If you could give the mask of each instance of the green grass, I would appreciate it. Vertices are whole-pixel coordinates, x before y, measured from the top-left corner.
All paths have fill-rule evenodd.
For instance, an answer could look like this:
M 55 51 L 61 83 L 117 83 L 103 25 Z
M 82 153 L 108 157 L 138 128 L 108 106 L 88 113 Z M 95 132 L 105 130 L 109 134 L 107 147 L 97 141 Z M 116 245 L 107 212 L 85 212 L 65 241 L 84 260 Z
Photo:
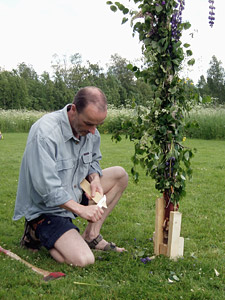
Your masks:
M 225 201 L 225 141 L 186 140 L 186 145 L 198 149 L 192 162 L 194 172 L 192 181 L 187 182 L 187 195 L 180 203 L 180 210 L 182 214 L 182 225 L 181 236 L 185 238 L 184 257 L 175 262 L 161 255 L 147 264 L 141 263 L 140 258 L 153 255 L 153 246 L 152 237 L 154 229 L 155 209 L 155 201 L 160 195 L 154 188 L 154 182 L 141 171 L 139 185 L 134 184 L 130 176 L 129 185 L 122 197 L 120 202 L 106 221 L 102 229 L 102 233 L 105 238 L 127 248 L 128 252 L 124 254 L 95 252 L 96 261 L 94 265 L 82 269 L 56 263 L 49 255 L 47 251 L 43 249 L 37 253 L 32 253 L 19 247 L 19 241 L 23 231 L 23 220 L 12 222 L 20 164 L 26 142 L 27 134 L 23 133 L 4 133 L 4 140 L 0 140 L 0 245 L 14 252 L 34 265 L 47 270 L 65 272 L 67 276 L 63 279 L 51 281 L 47 283 L 42 280 L 41 276 L 35 273 L 21 263 L 0 254 L 0 300 L 23 299 L 122 299 L 183 299 L 187 300 L 206 299 L 224 299 L 225 285 L 224 269 L 225 263 L 224 207 Z M 102 135 L 102 167 L 121 165 L 130 173 L 131 163 L 130 158 L 133 151 L 133 144 L 124 139 L 119 143 L 112 143 L 109 135 Z M 87 223 L 79 218 L 75 222 L 82 231 Z M 168 279 L 175 274 L 180 280 L 169 283 Z M 73 282 L 87 283 L 91 285 L 78 285 Z M 220 273 L 217 277 L 215 270 Z

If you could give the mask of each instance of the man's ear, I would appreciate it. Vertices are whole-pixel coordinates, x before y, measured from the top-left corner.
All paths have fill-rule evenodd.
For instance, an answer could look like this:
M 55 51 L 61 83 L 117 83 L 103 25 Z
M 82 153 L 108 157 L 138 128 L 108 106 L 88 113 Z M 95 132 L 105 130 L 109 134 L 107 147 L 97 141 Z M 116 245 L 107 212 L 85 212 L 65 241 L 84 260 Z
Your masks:
M 76 106 L 77 105 L 73 104 L 71 105 L 71 109 L 74 113 L 75 112 L 77 111 Z

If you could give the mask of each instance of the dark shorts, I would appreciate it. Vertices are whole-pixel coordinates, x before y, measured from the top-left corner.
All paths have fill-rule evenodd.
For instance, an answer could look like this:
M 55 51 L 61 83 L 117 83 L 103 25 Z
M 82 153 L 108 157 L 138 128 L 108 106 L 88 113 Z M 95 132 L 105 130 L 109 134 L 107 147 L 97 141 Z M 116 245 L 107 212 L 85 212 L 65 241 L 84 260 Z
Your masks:
M 42 215 L 37 219 L 41 220 L 37 226 L 35 232 L 36 237 L 40 240 L 42 246 L 43 246 L 49 250 L 49 249 L 53 248 L 56 241 L 66 232 L 72 229 L 76 229 L 79 233 L 80 232 L 79 228 L 75 225 L 73 223 L 71 218 L 52 215 Z M 83 194 L 82 200 L 81 204 L 87 206 L 88 204 L 88 198 Z
M 63 217 L 51 215 L 42 215 L 43 219 L 41 223 L 37 225 L 37 227 L 35 231 L 36 236 L 40 241 L 42 245 L 43 246 L 49 250 L 49 249 L 53 248 L 56 241 L 66 232 L 72 229 L 76 229 L 79 233 L 79 228 L 75 225 L 72 223 L 72 219 L 67 217 Z

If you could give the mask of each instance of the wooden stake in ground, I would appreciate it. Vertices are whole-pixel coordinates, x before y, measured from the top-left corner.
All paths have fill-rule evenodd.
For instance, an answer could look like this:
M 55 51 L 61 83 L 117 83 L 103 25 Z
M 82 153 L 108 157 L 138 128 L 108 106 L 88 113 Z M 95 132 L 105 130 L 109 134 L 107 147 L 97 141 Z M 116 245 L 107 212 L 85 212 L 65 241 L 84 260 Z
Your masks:
M 17 255 L 9 250 L 7 250 L 3 248 L 0 245 L 0 252 L 2 252 L 8 256 L 16 260 L 21 262 L 29 267 L 35 272 L 44 276 L 43 279 L 45 281 L 46 281 L 57 279 L 66 276 L 66 274 L 59 272 L 50 272 L 39 268 L 35 266 L 34 266 L 21 258 Z
M 184 238 L 180 236 L 181 226 L 181 222 L 182 214 L 177 211 L 171 211 L 170 214 L 169 222 L 168 239 L 168 243 L 165 243 L 163 237 L 163 232 L 165 217 L 165 205 L 163 197 L 156 200 L 156 213 L 155 222 L 154 245 L 154 252 L 157 256 L 161 254 L 167 256 L 172 259 L 176 259 L 183 256 L 184 244 Z

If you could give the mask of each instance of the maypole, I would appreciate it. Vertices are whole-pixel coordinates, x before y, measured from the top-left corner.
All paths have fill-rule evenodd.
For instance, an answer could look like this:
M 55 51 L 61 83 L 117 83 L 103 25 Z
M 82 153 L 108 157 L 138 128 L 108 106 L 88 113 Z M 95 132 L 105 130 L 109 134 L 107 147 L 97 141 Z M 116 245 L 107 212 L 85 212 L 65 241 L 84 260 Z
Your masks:
M 130 16 L 133 32 L 139 34 L 139 39 L 142 43 L 142 48 L 146 66 L 142 69 L 136 66 L 131 65 L 127 66 L 133 71 L 137 78 L 143 78 L 151 87 L 154 93 L 152 101 L 147 109 L 136 106 L 137 116 L 136 124 L 124 124 L 128 131 L 128 135 L 135 145 L 135 152 L 132 159 L 134 164 L 131 172 L 138 181 L 138 173 L 135 168 L 139 163 L 146 171 L 146 175 L 150 175 L 155 181 L 155 187 L 162 193 L 162 199 L 157 199 L 156 208 L 155 254 L 164 254 L 170 257 L 175 257 L 183 255 L 183 240 L 179 235 L 181 223 L 181 215 L 178 211 L 180 200 L 185 196 L 186 180 L 191 177 L 192 171 L 190 161 L 193 156 L 193 151 L 183 145 L 185 138 L 185 128 L 189 125 L 185 123 L 185 116 L 199 99 L 198 95 L 194 89 L 187 85 L 186 80 L 180 77 L 180 73 L 184 59 L 188 59 L 187 64 L 191 66 L 195 63 L 189 43 L 181 43 L 182 31 L 191 27 L 190 23 L 182 21 L 182 13 L 185 7 L 185 0 L 132 0 L 138 6 L 137 10 L 128 9 L 122 3 L 107 1 L 113 11 L 120 10 L 125 16 L 122 23 L 126 22 Z M 214 1 L 210 0 L 210 6 L 209 25 L 213 26 L 214 18 Z M 172 229 L 171 218 L 177 227 Z

